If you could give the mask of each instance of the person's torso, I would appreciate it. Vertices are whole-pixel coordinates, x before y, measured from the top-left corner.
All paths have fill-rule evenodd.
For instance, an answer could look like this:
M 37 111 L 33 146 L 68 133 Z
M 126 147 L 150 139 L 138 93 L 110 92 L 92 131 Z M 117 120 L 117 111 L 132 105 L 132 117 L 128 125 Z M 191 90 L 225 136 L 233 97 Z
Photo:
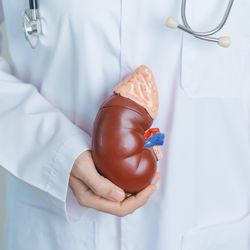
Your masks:
M 249 116 L 245 99 L 250 97 L 250 75 L 248 71 L 250 48 L 250 31 L 247 25 L 250 2 L 246 0 L 236 0 L 227 23 L 219 35 L 231 35 L 232 45 L 229 49 L 223 49 L 212 43 L 201 41 L 175 30 L 168 29 L 163 25 L 167 16 L 172 15 L 180 18 L 181 1 L 171 0 L 144 1 L 120 0 L 95 1 L 86 0 L 60 1 L 40 0 L 40 11 L 43 33 L 37 48 L 33 51 L 25 40 L 22 28 L 22 14 L 28 6 L 28 1 L 3 0 L 4 11 L 12 61 L 13 72 L 22 80 L 35 85 L 43 96 L 67 115 L 72 121 L 91 135 L 93 122 L 100 105 L 112 92 L 114 86 L 124 77 L 141 64 L 149 66 L 154 73 L 158 87 L 160 100 L 160 110 L 154 125 L 166 133 L 166 141 L 163 148 L 164 158 L 159 164 L 161 179 L 158 190 L 145 207 L 126 217 L 119 218 L 94 211 L 84 216 L 80 223 L 69 225 L 46 206 L 42 197 L 46 195 L 9 176 L 9 186 L 7 195 L 14 195 L 18 199 L 8 199 L 8 216 L 6 231 L 8 235 L 7 250 L 51 249 L 132 250 L 218 250 L 246 250 L 250 248 L 248 237 L 250 230 L 249 199 L 250 195 Z M 228 2 L 215 0 L 209 1 L 189 0 L 187 4 L 187 15 L 194 29 L 212 29 L 220 21 Z

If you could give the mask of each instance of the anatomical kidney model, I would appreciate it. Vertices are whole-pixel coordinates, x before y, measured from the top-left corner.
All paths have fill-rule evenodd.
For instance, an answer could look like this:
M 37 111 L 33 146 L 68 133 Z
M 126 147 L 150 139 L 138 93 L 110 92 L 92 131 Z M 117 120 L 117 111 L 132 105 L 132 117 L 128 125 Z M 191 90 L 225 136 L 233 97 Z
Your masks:
M 95 165 L 100 174 L 107 178 L 127 192 L 132 194 L 140 191 L 150 184 L 156 172 L 157 162 L 162 156 L 159 146 L 163 144 L 164 138 L 164 134 L 160 133 L 159 128 L 150 128 L 158 112 L 158 93 L 152 72 L 148 67 L 142 65 L 115 87 L 114 94 L 105 101 L 100 108 L 95 120 L 92 138 L 92 154 Z

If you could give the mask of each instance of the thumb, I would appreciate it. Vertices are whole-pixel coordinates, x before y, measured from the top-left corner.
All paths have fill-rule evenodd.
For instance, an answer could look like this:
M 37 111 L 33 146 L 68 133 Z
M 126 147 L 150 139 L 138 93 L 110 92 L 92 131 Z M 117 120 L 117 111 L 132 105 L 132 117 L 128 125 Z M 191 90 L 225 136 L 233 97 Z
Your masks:
M 119 202 L 120 202 L 125 199 L 125 192 L 120 188 L 104 177 L 100 175 L 99 174 L 98 178 L 94 178 L 89 182 L 89 186 L 93 192 L 97 195 L 112 201 Z

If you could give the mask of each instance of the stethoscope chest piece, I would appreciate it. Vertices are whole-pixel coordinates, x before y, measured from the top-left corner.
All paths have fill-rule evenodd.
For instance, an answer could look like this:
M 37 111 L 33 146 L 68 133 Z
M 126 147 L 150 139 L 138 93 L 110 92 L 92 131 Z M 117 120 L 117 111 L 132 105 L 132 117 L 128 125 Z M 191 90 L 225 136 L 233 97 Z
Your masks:
M 39 40 L 39 36 L 41 33 L 41 25 L 38 9 L 27 9 L 24 14 L 23 19 L 23 24 L 24 34 L 26 39 L 30 45 L 33 49 L 37 47 Z

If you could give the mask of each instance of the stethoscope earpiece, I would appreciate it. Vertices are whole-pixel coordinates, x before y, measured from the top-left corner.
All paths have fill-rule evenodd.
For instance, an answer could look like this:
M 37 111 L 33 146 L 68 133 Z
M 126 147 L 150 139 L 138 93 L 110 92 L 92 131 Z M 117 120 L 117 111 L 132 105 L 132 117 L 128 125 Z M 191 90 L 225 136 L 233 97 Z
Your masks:
M 224 37 L 220 37 L 218 40 L 218 45 L 219 45 L 224 48 L 226 48 L 230 47 L 231 43 L 231 40 L 229 36 L 222 36 Z
M 166 20 L 165 24 L 168 28 L 172 28 L 173 29 L 178 28 L 179 23 L 178 22 L 174 17 L 168 17 Z
M 190 34 L 199 39 L 208 41 L 215 42 L 220 46 L 224 48 L 228 48 L 231 44 L 231 40 L 229 36 L 224 36 L 216 38 L 210 36 L 216 33 L 223 28 L 226 22 L 231 10 L 234 0 L 230 0 L 222 20 L 218 26 L 214 29 L 210 31 L 206 32 L 197 32 L 192 29 L 187 21 L 186 16 L 186 0 L 182 0 L 182 4 L 181 13 L 183 24 L 181 24 L 173 17 L 168 17 L 166 21 L 166 26 L 173 29 L 178 28 Z M 39 36 L 41 33 L 41 22 L 39 14 L 38 0 L 29 0 L 29 9 L 26 10 L 23 17 L 23 24 L 24 34 L 26 39 L 32 48 L 36 48 L 38 44 L 39 40 Z
M 210 31 L 206 32 L 198 32 L 193 30 L 190 26 L 187 20 L 186 15 L 186 0 L 182 0 L 182 4 L 181 13 L 183 24 L 181 24 L 173 17 L 168 17 L 165 23 L 166 26 L 173 29 L 178 28 L 185 32 L 190 34 L 199 39 L 203 40 L 217 43 L 220 47 L 226 48 L 230 47 L 231 43 L 231 40 L 229 36 L 224 36 L 217 38 L 212 37 L 210 36 L 221 30 L 224 26 L 229 16 L 234 0 L 230 0 L 224 15 L 221 21 L 217 27 Z

